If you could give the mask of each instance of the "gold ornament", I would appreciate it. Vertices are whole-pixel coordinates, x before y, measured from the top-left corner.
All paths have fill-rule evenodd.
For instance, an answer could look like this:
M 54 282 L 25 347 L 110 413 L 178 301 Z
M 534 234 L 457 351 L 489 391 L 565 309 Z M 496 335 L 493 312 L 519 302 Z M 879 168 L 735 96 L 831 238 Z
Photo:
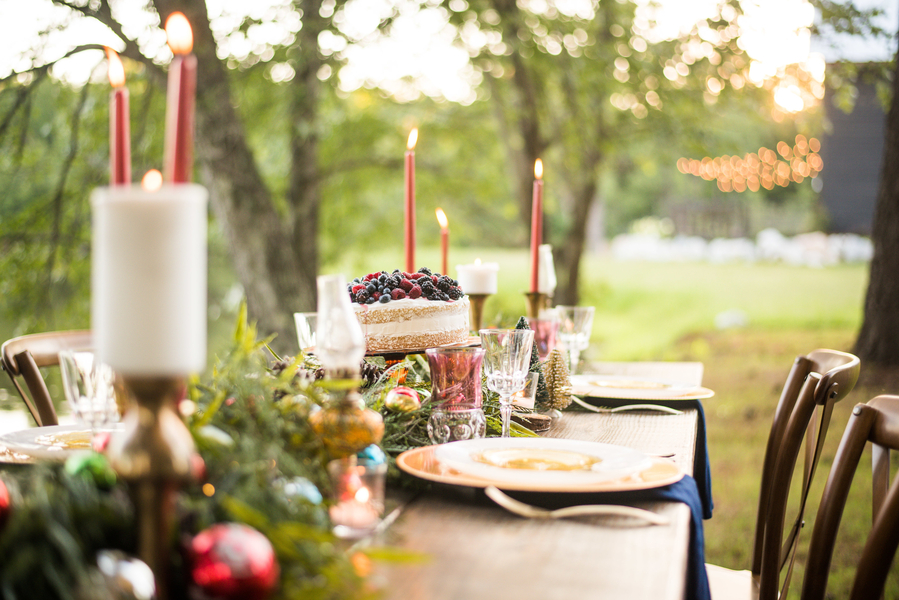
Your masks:
M 389 391 L 385 399 L 385 406 L 394 412 L 403 413 L 413 412 L 421 407 L 421 403 L 419 395 L 417 391 L 406 386 L 397 386 Z
M 548 403 L 551 408 L 560 410 L 566 408 L 571 402 L 571 384 L 569 370 L 565 358 L 559 349 L 553 349 L 550 353 L 543 365 L 544 376 L 549 399 Z

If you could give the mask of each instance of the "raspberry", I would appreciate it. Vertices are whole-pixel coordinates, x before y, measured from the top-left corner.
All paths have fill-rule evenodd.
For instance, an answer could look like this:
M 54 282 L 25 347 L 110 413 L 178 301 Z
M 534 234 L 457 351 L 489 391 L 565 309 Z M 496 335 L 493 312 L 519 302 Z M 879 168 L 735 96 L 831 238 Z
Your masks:
M 376 291 L 370 295 L 370 298 L 377 300 L 380 298 L 381 294 L 381 293 Z
M 353 294 L 357 294 L 360 290 L 365 289 L 365 286 L 364 286 L 360 284 L 358 285 L 354 285 L 351 289 L 351 290 Z
M 407 276 L 411 280 L 418 280 L 422 278 L 426 277 L 426 275 L 422 273 L 414 273 Z
M 408 279 L 404 279 L 400 282 L 399 286 L 402 290 L 408 293 L 412 288 L 414 284 Z
M 363 281 L 368 282 L 375 278 L 380 274 L 378 273 L 371 273 L 366 275 L 363 279 Z
M 394 289 L 390 294 L 390 295 L 393 300 L 397 300 L 401 299 L 406 298 L 406 293 L 401 289 Z
M 422 293 L 422 288 L 417 285 L 413 285 L 409 291 L 408 296 L 409 298 L 414 299 L 421 297 Z
M 437 276 L 433 275 L 432 274 L 431 279 L 432 281 L 436 288 L 437 285 L 438 287 L 439 280 Z

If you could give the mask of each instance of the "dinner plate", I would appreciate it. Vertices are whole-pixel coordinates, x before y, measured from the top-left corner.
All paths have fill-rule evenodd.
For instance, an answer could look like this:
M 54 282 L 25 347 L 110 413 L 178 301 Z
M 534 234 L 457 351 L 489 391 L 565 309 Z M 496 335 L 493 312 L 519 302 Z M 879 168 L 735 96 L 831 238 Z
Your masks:
M 90 430 L 81 425 L 62 425 L 54 426 L 36 427 L 0 435 L 0 445 L 5 446 L 8 451 L 14 455 L 26 455 L 34 458 L 54 460 L 64 460 L 73 453 L 77 451 L 91 449 L 92 434 Z M 123 424 L 117 424 L 111 427 L 103 428 L 99 431 L 117 432 L 123 430 Z
M 638 377 L 594 374 L 571 375 L 572 393 L 576 395 L 600 398 L 622 399 L 659 400 L 688 400 L 709 398 L 715 395 L 713 390 L 699 386 Z
M 452 444 L 440 446 L 427 446 L 407 451 L 397 456 L 397 464 L 400 469 L 416 477 L 431 481 L 448 484 L 482 488 L 492 485 L 508 490 L 536 492 L 612 492 L 648 489 L 672 484 L 683 478 L 684 474 L 675 463 L 667 459 L 640 455 L 644 459 L 637 468 L 628 474 L 596 479 L 591 481 L 550 481 L 534 476 L 535 471 L 527 471 L 528 475 L 512 480 L 507 478 L 493 479 L 490 470 L 484 474 L 474 474 L 467 470 L 458 470 L 436 456 L 439 449 Z M 521 441 L 525 444 L 534 444 L 538 442 L 547 442 L 548 438 L 487 438 L 496 439 L 508 443 L 509 439 Z M 574 440 L 557 440 L 571 445 Z M 610 445 L 596 443 L 601 447 Z M 453 442 L 458 445 L 464 442 Z

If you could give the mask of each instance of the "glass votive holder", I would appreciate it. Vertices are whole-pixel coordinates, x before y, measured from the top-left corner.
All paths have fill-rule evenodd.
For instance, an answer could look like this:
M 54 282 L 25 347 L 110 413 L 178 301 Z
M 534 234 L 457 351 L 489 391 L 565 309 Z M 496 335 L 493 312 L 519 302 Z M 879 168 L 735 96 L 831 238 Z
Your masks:
M 521 390 L 512 394 L 512 405 L 529 409 L 533 409 L 535 405 L 536 394 L 539 380 L 539 373 L 529 373 L 526 380 L 525 387 Z
M 483 438 L 486 434 L 486 418 L 482 409 L 472 404 L 460 403 L 445 403 L 434 408 L 428 421 L 427 428 L 430 441 L 434 444 L 441 444 L 454 441 Z
M 464 348 L 432 348 L 426 350 L 432 383 L 432 403 L 444 405 L 451 404 L 464 404 L 480 409 L 482 402 L 482 383 L 481 372 L 485 349 L 477 347 L 468 347 Z
M 332 504 L 328 510 L 333 526 L 334 534 L 338 537 L 348 539 L 361 538 L 371 533 L 378 525 L 384 510 L 384 490 L 387 467 L 386 462 L 377 462 L 357 459 L 355 455 L 330 461 L 327 466 L 332 486 Z
M 539 318 L 527 318 L 529 327 L 534 331 L 534 344 L 537 349 L 538 356 L 541 361 L 546 360 L 549 354 L 556 346 L 556 339 L 559 329 L 560 324 L 558 318 L 554 318 L 548 314 Z

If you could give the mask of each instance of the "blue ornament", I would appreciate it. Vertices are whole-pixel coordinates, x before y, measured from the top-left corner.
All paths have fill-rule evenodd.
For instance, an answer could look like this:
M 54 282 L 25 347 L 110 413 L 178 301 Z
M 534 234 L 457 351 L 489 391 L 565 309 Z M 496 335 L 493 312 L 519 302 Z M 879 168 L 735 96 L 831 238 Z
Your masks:
M 356 454 L 358 465 L 372 466 L 385 463 L 387 459 L 386 455 L 382 449 L 377 444 L 373 444 Z

